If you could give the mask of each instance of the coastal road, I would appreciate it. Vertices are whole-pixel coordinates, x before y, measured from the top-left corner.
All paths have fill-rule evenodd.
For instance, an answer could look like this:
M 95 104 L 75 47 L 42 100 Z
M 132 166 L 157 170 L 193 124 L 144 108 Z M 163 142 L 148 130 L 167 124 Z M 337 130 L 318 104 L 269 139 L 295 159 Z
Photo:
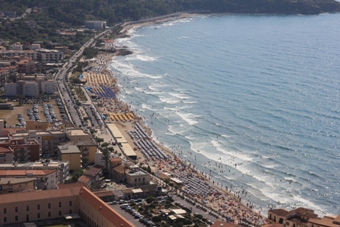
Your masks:
M 71 122 L 73 123 L 75 127 L 82 127 L 82 119 L 77 106 L 76 106 L 75 102 L 71 96 L 67 84 L 65 80 L 65 76 L 67 75 L 67 71 L 71 68 L 74 62 L 76 62 L 77 58 L 82 55 L 84 49 L 90 46 L 94 43 L 95 39 L 109 31 L 110 30 L 106 30 L 87 41 L 69 60 L 70 61 L 66 62 L 56 76 L 56 79 L 58 83 L 60 94 L 61 99 L 63 99 L 69 114 L 71 118 Z

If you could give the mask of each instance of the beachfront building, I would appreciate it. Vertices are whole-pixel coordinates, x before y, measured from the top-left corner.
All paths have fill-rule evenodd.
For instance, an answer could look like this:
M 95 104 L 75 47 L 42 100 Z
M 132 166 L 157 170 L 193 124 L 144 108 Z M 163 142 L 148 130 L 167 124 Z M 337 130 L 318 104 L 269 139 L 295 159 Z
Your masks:
M 307 227 L 339 227 L 340 225 L 340 215 L 336 215 L 338 216 L 325 216 L 322 218 L 311 218 L 308 220 Z
M 318 218 L 317 214 L 315 214 L 313 210 L 308 209 L 300 207 L 291 211 L 288 211 L 284 209 L 272 209 L 268 211 L 268 219 L 276 223 L 281 224 L 282 224 L 287 227 L 306 227 L 307 225 L 308 220 L 312 218 Z
M 0 170 L 0 178 L 34 178 L 35 180 L 35 187 L 38 189 L 45 189 L 43 190 L 49 189 L 53 189 L 57 188 L 57 175 L 55 170 Z
M 127 184 L 135 186 L 143 185 L 147 185 L 150 184 L 151 178 L 150 174 L 143 171 L 138 168 L 133 168 L 125 172 L 126 178 L 126 180 Z
M 0 194 L 4 194 L 18 192 L 30 190 L 35 190 L 35 183 L 36 179 L 34 178 L 1 178 L 0 181 Z
M 75 145 L 65 144 L 67 145 L 63 145 L 57 146 L 58 148 L 58 156 L 61 161 L 65 162 L 69 162 L 69 170 L 73 170 L 71 171 L 77 170 L 81 168 L 81 152 L 77 146 Z
M 85 28 L 92 29 L 105 29 L 106 27 L 106 21 L 86 21 L 85 24 Z

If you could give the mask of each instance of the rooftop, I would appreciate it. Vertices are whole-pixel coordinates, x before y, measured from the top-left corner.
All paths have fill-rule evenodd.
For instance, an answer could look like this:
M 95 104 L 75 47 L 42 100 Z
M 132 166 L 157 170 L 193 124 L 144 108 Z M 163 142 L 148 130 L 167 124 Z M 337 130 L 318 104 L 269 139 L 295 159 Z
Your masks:
M 68 133 L 70 136 L 74 136 L 85 135 L 89 135 L 87 134 L 82 130 L 78 129 L 74 129 L 76 130 L 69 130 Z
M 72 145 L 68 144 L 69 145 L 62 145 L 58 146 L 59 151 L 61 152 L 59 153 L 66 154 L 79 154 L 81 153 L 79 149 L 76 145 Z
M 79 194 L 80 188 L 82 186 L 76 185 L 78 186 L 62 189 L 42 190 L 33 191 L 27 192 L 9 193 L 9 194 L 0 195 L 1 199 L 1 202 L 6 203 L 27 202 L 45 199 L 50 199 L 64 197 L 76 196 Z
M 271 209 L 273 210 L 269 210 L 268 213 L 270 213 L 280 216 L 286 216 L 288 213 L 288 211 L 284 209 Z
M 49 175 L 56 172 L 56 170 L 0 170 L 0 176 L 6 177 L 17 176 L 33 176 L 31 177 L 38 176 L 44 176 Z
M 86 188 L 82 187 L 79 194 L 79 198 L 87 203 L 92 207 L 105 218 L 116 226 L 133 227 L 134 225 L 132 224 L 104 202 L 92 193 Z
M 128 174 L 132 176 L 144 175 L 148 175 L 148 174 L 142 171 L 138 171 L 134 172 L 129 172 Z
M 336 219 L 339 219 L 340 217 L 340 215 L 336 216 L 338 217 L 325 216 L 322 218 L 311 218 L 307 221 L 309 222 L 316 225 L 321 226 L 335 227 L 339 227 L 339 223 L 338 225 Z
M 0 181 L 0 185 L 5 185 L 14 184 L 25 183 L 37 180 L 34 178 L 1 178 Z

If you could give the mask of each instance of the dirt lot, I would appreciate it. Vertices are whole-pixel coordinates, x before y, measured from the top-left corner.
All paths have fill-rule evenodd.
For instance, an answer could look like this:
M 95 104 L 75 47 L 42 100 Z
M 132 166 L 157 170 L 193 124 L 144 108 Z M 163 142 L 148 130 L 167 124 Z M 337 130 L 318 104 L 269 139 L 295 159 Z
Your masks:
M 10 126 L 14 127 L 16 123 L 19 123 L 17 119 L 18 118 L 18 114 L 21 113 L 24 117 L 25 121 L 27 121 L 30 119 L 27 115 L 27 109 L 32 109 L 33 105 L 34 104 L 24 104 L 20 106 L 18 106 L 18 102 L 13 102 L 14 108 L 13 110 L 1 110 L 0 108 L 0 116 L 1 118 L 5 118 L 7 121 L 7 127 L 11 127 Z M 54 99 L 44 103 L 48 104 L 52 104 L 53 106 L 54 111 L 58 120 L 60 120 L 61 119 L 58 107 L 56 104 L 56 100 Z M 44 114 L 42 105 L 40 103 L 39 105 L 39 115 L 42 121 L 46 121 L 46 118 Z

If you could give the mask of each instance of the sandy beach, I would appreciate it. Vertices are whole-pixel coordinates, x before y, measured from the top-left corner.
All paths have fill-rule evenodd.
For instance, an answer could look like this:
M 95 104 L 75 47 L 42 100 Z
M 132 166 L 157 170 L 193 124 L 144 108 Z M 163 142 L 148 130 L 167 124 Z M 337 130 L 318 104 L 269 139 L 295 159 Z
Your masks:
M 106 122 L 116 124 L 130 145 L 136 152 L 138 162 L 144 165 L 149 165 L 157 177 L 163 174 L 171 173 L 171 177 L 176 178 L 183 183 L 181 187 L 176 189 L 172 187 L 169 188 L 178 194 L 189 198 L 204 207 L 208 207 L 220 218 L 231 222 L 238 223 L 242 222 L 247 224 L 257 226 L 265 223 L 266 218 L 259 213 L 252 210 L 253 204 L 244 202 L 247 197 L 247 192 L 243 191 L 233 192 L 232 188 L 227 188 L 213 181 L 211 176 L 195 169 L 193 165 L 183 160 L 183 151 L 176 150 L 176 147 L 167 148 L 156 142 L 152 137 L 152 131 L 144 124 L 142 116 L 139 116 L 130 109 L 129 105 L 119 100 L 119 91 L 117 81 L 113 73 L 106 69 L 112 60 L 114 62 L 114 54 L 107 54 L 98 56 L 97 61 L 93 64 L 104 68 L 94 75 L 93 72 L 87 75 L 91 86 L 98 89 L 103 85 L 109 86 L 115 92 L 115 96 L 98 99 L 98 104 L 100 112 L 108 115 Z M 163 23 L 168 21 L 191 17 L 195 16 L 195 14 L 181 13 L 162 17 L 154 18 L 138 22 L 127 22 L 122 25 L 122 29 L 118 37 L 125 37 L 130 29 L 143 26 L 149 26 L 156 23 Z M 157 154 L 159 150 L 162 154 Z M 154 150 L 149 152 L 148 149 Z M 108 75 L 112 77 L 108 79 Z M 140 135 L 136 134 L 137 131 Z

